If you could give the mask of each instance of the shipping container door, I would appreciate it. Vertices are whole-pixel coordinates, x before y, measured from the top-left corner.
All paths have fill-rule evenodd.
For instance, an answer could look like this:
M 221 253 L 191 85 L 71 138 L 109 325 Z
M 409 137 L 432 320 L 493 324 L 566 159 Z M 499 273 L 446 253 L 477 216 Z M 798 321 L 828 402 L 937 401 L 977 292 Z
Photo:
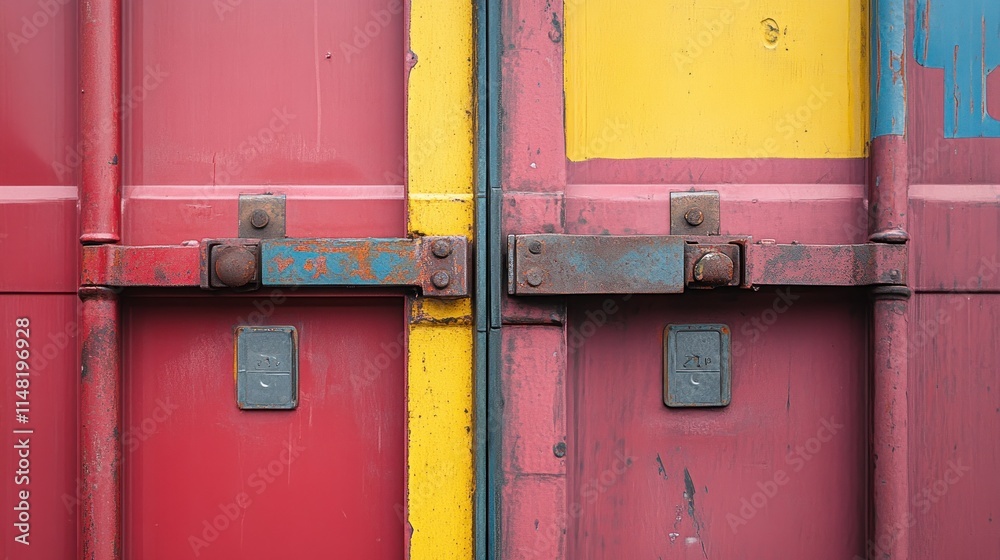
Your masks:
M 72 558 L 76 552 L 77 458 L 77 406 L 79 382 L 78 324 L 77 319 L 78 254 L 76 169 L 79 164 L 76 131 L 76 11 L 56 3 L 46 9 L 34 1 L 0 2 L 0 28 L 4 44 L 0 48 L 0 209 L 0 334 L 3 346 L 0 430 L 3 516 L 1 549 L 5 558 Z
M 4 388 L 5 466 L 17 463 L 18 428 L 33 429 L 31 483 L 5 480 L 4 509 L 16 520 L 19 489 L 31 489 L 31 545 L 17 544 L 18 525 L 5 522 L 5 558 L 462 558 L 473 551 L 473 336 L 468 259 L 473 225 L 472 7 L 453 2 L 418 7 L 398 1 L 304 2 L 205 2 L 88 0 L 79 2 L 16 2 L 2 7 L 4 34 L 41 12 L 48 21 L 0 53 L 5 93 L 0 109 L 3 132 L 3 245 L 2 331 L 12 353 Z M 28 419 L 15 424 L 15 347 L 20 326 L 30 320 L 32 404 Z
M 990 476 L 993 442 L 958 420 L 973 410 L 988 424 L 997 416 L 991 354 L 976 350 L 996 328 L 992 276 L 976 271 L 981 255 L 996 253 L 996 171 L 985 155 L 995 141 L 985 99 L 998 100 L 988 60 L 998 32 L 991 3 L 965 2 L 953 8 L 925 2 L 633 2 L 509 2 L 501 14 L 500 205 L 506 272 L 499 317 L 503 324 L 498 401 L 503 420 L 498 456 L 498 549 L 504 558 L 892 558 L 946 556 L 961 543 L 919 530 L 957 531 L 974 539 L 968 550 L 995 550 L 986 504 L 998 491 Z M 956 325 L 917 345 L 915 326 L 939 315 L 955 296 L 918 293 L 914 303 L 910 291 L 973 292 L 943 314 Z M 941 380 L 957 383 L 966 367 L 981 377 L 974 388 L 944 390 Z M 927 10 L 946 12 L 930 24 L 942 38 L 921 44 Z M 948 519 L 964 499 L 976 507 L 962 527 Z M 972 52 L 961 68 L 947 62 L 959 42 Z M 969 125 L 963 134 L 941 133 L 941 121 Z M 973 461 L 982 466 L 981 475 L 949 472 Z M 923 497 L 923 488 L 948 479 L 945 492 Z M 954 211 L 963 215 L 961 241 L 954 236 Z M 955 188 L 910 184 L 921 183 L 990 184 Z M 973 74 L 942 79 L 940 67 Z M 969 87 L 963 103 L 951 103 L 952 92 Z M 960 39 L 957 20 L 977 34 Z M 961 347 L 974 363 L 960 365 Z M 921 155 L 938 144 L 932 160 Z

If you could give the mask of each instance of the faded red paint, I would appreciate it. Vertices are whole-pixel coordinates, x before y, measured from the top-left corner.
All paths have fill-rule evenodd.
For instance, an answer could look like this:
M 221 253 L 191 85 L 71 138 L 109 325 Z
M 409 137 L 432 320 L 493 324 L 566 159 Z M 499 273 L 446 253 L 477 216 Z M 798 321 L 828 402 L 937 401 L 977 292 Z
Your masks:
M 192 287 L 201 285 L 202 265 L 202 248 L 197 244 L 186 246 L 164 247 L 139 247 L 115 245 L 106 245 L 84 246 L 82 253 L 82 284 L 127 287 L 148 286 L 187 286 Z
M 121 0 L 80 0 L 80 135 L 83 140 L 80 189 L 82 238 L 83 243 L 98 243 L 117 242 L 120 238 L 121 192 L 121 74 L 122 70 L 121 47 Z
M 82 301 L 80 327 L 82 346 L 80 410 L 81 467 L 80 516 L 82 557 L 88 560 L 114 560 L 122 557 L 121 510 L 122 497 L 121 490 L 122 482 L 121 413 L 122 397 L 120 360 L 121 350 L 118 295 L 109 288 L 81 288 L 80 294 Z

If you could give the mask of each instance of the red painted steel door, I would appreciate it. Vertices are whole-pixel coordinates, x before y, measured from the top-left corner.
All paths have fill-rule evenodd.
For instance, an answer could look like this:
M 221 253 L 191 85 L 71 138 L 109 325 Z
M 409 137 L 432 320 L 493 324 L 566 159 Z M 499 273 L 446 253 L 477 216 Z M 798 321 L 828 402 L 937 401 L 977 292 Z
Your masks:
M 124 441 L 124 555 L 129 558 L 316 558 L 323 550 L 358 558 L 400 558 L 404 548 L 399 512 L 404 490 L 404 300 L 401 296 L 357 297 L 292 288 L 259 291 L 245 296 L 168 296 L 130 297 L 123 308 Z M 287 237 L 401 237 L 405 235 L 404 188 L 385 177 L 400 177 L 404 135 L 402 74 L 399 63 L 404 33 L 402 15 L 385 12 L 383 2 L 315 3 L 127 2 L 123 17 L 125 114 L 123 243 L 127 245 L 177 244 L 187 239 L 236 236 L 238 194 L 272 192 L 286 195 Z M 284 324 L 297 329 L 299 392 L 296 410 L 239 410 L 234 389 L 234 327 Z M 366 27 L 376 11 L 391 16 L 379 25 L 380 35 L 354 57 L 346 57 L 336 41 Z M 359 376 L 379 357 L 378 375 Z
M 502 228 L 508 241 L 509 294 L 502 299 L 503 353 L 499 376 L 504 429 L 500 441 L 499 549 L 504 558 L 918 558 L 995 556 L 999 544 L 991 527 L 998 486 L 993 478 L 995 442 L 987 434 L 997 415 L 991 335 L 995 335 L 997 173 L 986 154 L 994 146 L 995 82 L 995 9 L 991 3 L 873 2 L 828 4 L 639 2 L 628 11 L 613 2 L 549 2 L 513 1 L 503 13 Z M 628 272 L 610 265 L 582 272 L 581 262 L 618 263 L 616 255 L 579 249 L 597 238 L 674 235 L 671 193 L 718 191 L 721 236 L 751 236 L 741 273 L 755 289 L 692 290 L 690 261 L 677 267 L 689 275 L 683 295 L 631 295 L 624 289 L 591 289 L 615 283 L 668 284 L 652 259 Z M 667 407 L 665 371 L 671 367 L 671 327 L 712 327 L 731 339 L 731 397 L 724 407 Z M 948 78 L 933 70 L 960 45 L 975 74 Z M 973 38 L 953 34 L 959 21 Z M 923 38 L 936 26 L 938 43 Z

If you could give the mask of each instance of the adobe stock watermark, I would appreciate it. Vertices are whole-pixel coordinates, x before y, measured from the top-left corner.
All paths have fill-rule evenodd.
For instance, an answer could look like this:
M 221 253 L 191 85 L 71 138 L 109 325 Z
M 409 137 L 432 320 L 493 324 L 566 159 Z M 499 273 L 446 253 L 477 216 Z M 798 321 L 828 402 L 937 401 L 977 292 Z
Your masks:
M 224 22 L 227 15 L 235 11 L 235 9 L 243 3 L 243 0 L 213 0 L 212 5 L 218 17 L 220 22 Z
M 620 451 L 615 451 L 612 463 L 597 476 L 587 481 L 580 487 L 579 498 L 569 505 L 567 515 L 568 520 L 579 519 L 588 508 L 598 502 L 602 495 L 619 482 L 634 463 L 633 458 Z M 544 530 L 537 533 L 533 547 L 530 552 L 530 556 L 550 558 L 547 554 L 560 540 L 565 534 L 564 528 L 556 525 L 549 525 Z
M 791 479 L 789 472 L 784 469 L 776 469 L 770 479 L 757 482 L 757 490 L 748 497 L 743 495 L 740 499 L 740 507 L 737 515 L 731 512 L 726 515 L 726 519 L 733 533 L 736 534 L 741 526 L 746 525 L 754 518 L 759 511 L 767 507 L 771 500 L 776 497 L 780 489 L 789 483 Z M 844 426 L 832 418 L 821 420 L 821 425 L 814 436 L 809 438 L 804 445 L 797 446 L 785 456 L 785 463 L 790 469 L 792 474 L 800 472 L 822 449 Z
M 380 377 L 382 373 L 404 357 L 406 331 L 400 333 L 396 339 L 389 343 L 380 343 L 381 352 L 372 358 L 365 358 L 365 365 L 362 371 L 352 371 L 349 379 L 355 390 L 368 386 Z
M 181 408 L 169 398 L 156 398 L 153 410 L 137 424 L 126 429 L 122 436 L 123 450 L 125 454 L 130 454 L 136 451 L 142 443 L 148 440 L 158 432 L 161 425 L 168 421 L 176 410 Z M 72 514 L 82 499 L 83 480 L 77 478 L 74 496 L 64 493 L 61 498 L 62 502 L 68 513 Z
M 287 442 L 278 457 L 248 476 L 245 484 L 253 490 L 253 495 L 243 489 L 233 496 L 233 500 L 217 505 L 219 513 L 203 520 L 200 533 L 189 535 L 188 541 L 195 556 L 200 556 L 203 550 L 216 541 L 222 533 L 229 529 L 245 512 L 253 503 L 253 497 L 262 495 L 271 484 L 287 470 L 306 448 L 295 443 Z
M 237 145 L 237 152 L 238 156 L 235 160 L 227 162 L 221 170 L 213 170 L 213 185 L 219 184 L 226 185 L 231 183 L 233 178 L 241 174 L 246 164 L 263 154 L 265 148 L 275 142 L 279 134 L 297 117 L 285 107 L 282 108 L 273 108 L 268 123 L 249 135 Z
M 61 13 L 63 7 L 71 3 L 71 0 L 39 0 L 35 3 L 39 8 L 29 16 L 22 17 L 20 21 L 21 25 L 18 33 L 7 31 L 7 39 L 14 53 L 18 54 L 21 48 L 33 39 Z
M 384 9 L 370 11 L 370 17 L 362 26 L 355 26 L 351 42 L 341 41 L 340 46 L 345 62 L 351 63 L 354 56 L 358 55 L 372 43 L 389 25 L 395 16 L 399 16 L 403 11 L 403 0 L 390 0 Z
M 775 122 L 774 128 L 783 140 L 788 141 L 793 139 L 795 134 L 800 130 L 804 130 L 807 125 L 824 107 L 835 94 L 824 85 L 818 86 L 811 86 L 809 95 L 804 102 L 793 110 L 787 112 Z M 748 178 L 759 169 L 763 161 L 778 156 L 780 149 L 779 138 L 775 136 L 770 136 L 757 148 L 747 150 L 747 156 L 737 169 L 731 182 L 738 183 L 746 182 Z
M 801 296 L 792 292 L 790 287 L 775 289 L 775 297 L 769 307 L 763 310 L 760 314 L 745 321 L 739 328 L 739 332 L 748 338 L 750 343 L 756 343 L 778 320 L 780 316 L 788 311 Z M 742 356 L 746 349 L 742 341 L 732 341 L 732 356 Z
M 911 506 L 905 520 L 897 526 L 889 528 L 887 532 L 877 536 L 875 542 L 869 539 L 866 544 L 866 556 L 855 555 L 853 560 L 878 560 L 889 557 L 889 552 L 904 530 L 915 526 L 919 516 L 924 515 L 946 495 L 952 487 L 960 481 L 972 469 L 968 465 L 964 465 L 960 458 L 956 461 L 948 461 L 948 468 L 941 478 L 926 486 L 911 499 Z
M 907 346 L 908 356 L 912 357 L 926 346 L 941 333 L 946 325 L 951 322 L 953 313 L 961 312 L 969 302 L 969 294 L 955 293 L 948 297 L 950 308 L 943 307 L 939 308 L 933 317 L 921 319 L 917 322 Z M 1000 271 L 1000 262 L 995 254 L 989 258 L 981 257 L 979 265 L 975 273 L 966 280 L 965 284 L 958 288 L 973 290 L 981 289 L 983 283 L 990 282 Z
M 674 52 L 672 58 L 678 70 L 683 71 L 705 52 L 723 33 L 735 20 L 735 14 L 731 8 L 723 8 L 715 18 L 701 21 L 696 33 L 689 37 L 683 48 Z M 749 7 L 751 0 L 729 0 L 737 9 L 743 10 Z
M 567 331 L 567 353 L 572 353 L 580 349 L 590 337 L 594 336 L 621 308 L 615 298 L 605 298 L 598 309 L 589 309 L 585 311 L 586 319 L 580 323 L 578 327 L 574 325 L 570 326 Z M 620 298 L 622 302 L 627 302 L 632 298 L 632 294 L 626 294 Z
M 136 106 L 142 103 L 150 93 L 160 87 L 165 80 L 170 74 L 158 65 L 146 66 L 141 80 L 141 84 L 124 93 L 118 110 L 118 114 L 122 121 L 126 120 Z M 50 164 L 52 168 L 62 181 L 67 181 L 72 178 L 72 171 L 81 165 L 84 151 L 93 144 L 96 135 L 109 133 L 114 123 L 110 118 L 101 121 L 101 129 L 83 131 L 81 140 L 74 146 L 67 146 L 62 162 L 54 161 Z

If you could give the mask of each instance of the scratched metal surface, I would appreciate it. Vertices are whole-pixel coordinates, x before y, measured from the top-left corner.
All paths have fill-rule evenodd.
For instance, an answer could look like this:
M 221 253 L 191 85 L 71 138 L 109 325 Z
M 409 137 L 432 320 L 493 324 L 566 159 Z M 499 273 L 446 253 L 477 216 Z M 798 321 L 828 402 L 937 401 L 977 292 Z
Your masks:
M 683 295 L 683 299 L 617 296 L 578 299 L 571 307 L 567 338 L 567 542 L 566 559 L 649 558 L 803 558 L 836 560 L 851 558 L 863 548 L 866 504 L 867 424 L 865 339 L 866 301 L 815 289 L 793 288 L 789 291 L 772 288 L 755 293 Z M 664 323 L 726 323 L 732 328 L 732 402 L 728 407 L 712 409 L 669 409 L 663 406 L 662 337 Z

